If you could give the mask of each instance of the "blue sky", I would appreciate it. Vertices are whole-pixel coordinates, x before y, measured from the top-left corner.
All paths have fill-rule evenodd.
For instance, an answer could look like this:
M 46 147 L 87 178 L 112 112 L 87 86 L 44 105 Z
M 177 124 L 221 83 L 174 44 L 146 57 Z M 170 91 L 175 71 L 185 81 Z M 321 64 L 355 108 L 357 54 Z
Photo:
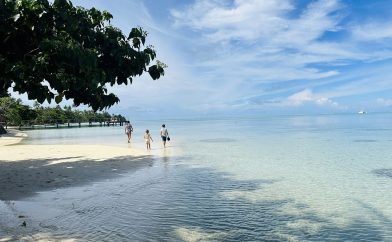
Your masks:
M 168 65 L 165 77 L 154 82 L 148 75 L 135 79 L 132 85 L 112 88 L 114 92 L 119 95 L 121 102 L 108 111 L 124 113 L 130 117 L 181 116 L 252 114 L 264 113 L 285 114 L 323 113 L 356 112 L 362 108 L 370 112 L 383 111 L 392 111 L 392 0 L 318 0 L 314 1 L 296 0 L 138 0 L 95 1 L 73 0 L 73 4 L 88 8 L 93 7 L 111 12 L 114 17 L 112 24 L 128 33 L 133 26 L 140 26 L 149 32 L 148 43 L 154 45 L 159 59 Z

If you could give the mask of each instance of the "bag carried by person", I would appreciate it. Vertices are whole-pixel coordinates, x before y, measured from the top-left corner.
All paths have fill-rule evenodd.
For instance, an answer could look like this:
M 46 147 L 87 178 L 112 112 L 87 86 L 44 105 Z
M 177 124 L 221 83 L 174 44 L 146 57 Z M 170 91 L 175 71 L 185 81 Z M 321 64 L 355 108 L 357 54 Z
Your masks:
M 167 140 L 168 141 L 170 141 L 170 137 L 168 135 Z

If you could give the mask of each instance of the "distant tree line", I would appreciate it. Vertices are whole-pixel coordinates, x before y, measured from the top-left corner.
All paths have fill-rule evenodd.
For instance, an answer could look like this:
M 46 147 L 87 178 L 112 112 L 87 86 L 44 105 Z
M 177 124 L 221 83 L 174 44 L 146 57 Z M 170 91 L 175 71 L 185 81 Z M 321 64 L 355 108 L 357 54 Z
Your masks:
M 91 110 L 78 110 L 66 105 L 62 107 L 58 105 L 55 107 L 43 107 L 37 102 L 31 107 L 22 103 L 21 99 L 17 99 L 10 97 L 2 97 L 0 100 L 0 123 L 6 124 L 10 126 L 41 124 L 51 124 L 73 122 L 103 122 L 113 120 L 120 121 L 124 121 L 127 119 L 121 115 L 110 114 L 106 111 L 102 112 L 95 112 Z

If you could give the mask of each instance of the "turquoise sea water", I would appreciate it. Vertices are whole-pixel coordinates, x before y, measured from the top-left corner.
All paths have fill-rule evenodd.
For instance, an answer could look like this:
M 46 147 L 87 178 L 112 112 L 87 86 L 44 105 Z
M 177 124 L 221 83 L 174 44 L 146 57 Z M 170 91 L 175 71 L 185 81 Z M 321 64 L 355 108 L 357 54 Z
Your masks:
M 392 114 L 376 114 L 354 115 L 284 116 L 252 118 L 200 119 L 165 120 L 172 140 L 168 149 L 163 149 L 158 137 L 161 121 L 133 121 L 135 130 L 132 147 L 143 148 L 143 132 L 148 127 L 153 134 L 152 153 L 160 155 L 128 172 L 109 179 L 98 179 L 76 187 L 60 188 L 53 191 L 44 191 L 35 196 L 22 199 L 18 208 L 48 227 L 42 226 L 42 231 L 60 239 L 73 238 L 88 241 L 271 241 L 392 241 Z M 122 127 L 98 127 L 28 131 L 27 144 L 104 144 L 129 148 Z M 33 203 L 40 212 L 43 208 L 54 211 L 47 215 L 29 210 Z

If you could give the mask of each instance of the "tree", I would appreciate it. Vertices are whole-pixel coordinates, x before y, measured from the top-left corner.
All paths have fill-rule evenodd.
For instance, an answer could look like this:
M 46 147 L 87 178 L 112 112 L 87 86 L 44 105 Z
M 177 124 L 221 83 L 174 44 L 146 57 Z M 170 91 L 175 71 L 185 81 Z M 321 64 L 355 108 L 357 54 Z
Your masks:
M 6 123 L 9 125 L 17 126 L 25 124 L 35 125 L 54 124 L 60 124 L 68 122 L 100 122 L 114 118 L 120 121 L 125 121 L 126 119 L 121 115 L 112 115 L 106 112 L 95 112 L 91 110 L 73 110 L 70 105 L 63 108 L 58 105 L 55 107 L 41 107 L 38 103 L 34 103 L 33 108 L 22 103 L 21 99 L 17 99 L 10 97 L 4 97 L 0 99 L 0 107 L 5 107 L 4 109 L 0 109 L 0 123 Z M 0 134 L 4 132 L 4 130 L 0 129 Z
M 10 106 L 10 104 L 8 100 L 9 97 L 7 96 L 3 97 L 0 97 L 0 135 L 3 134 L 7 133 L 8 132 L 4 129 L 3 124 L 7 123 L 6 122 L 6 111 Z
M 109 24 L 113 16 L 109 12 L 96 10 L 95 8 L 87 9 L 76 7 L 68 0 L 54 0 L 52 4 L 46 0 L 0 0 L 0 97 L 7 96 L 8 89 L 21 93 L 27 93 L 28 99 L 35 100 L 42 104 L 46 99 L 49 103 L 54 99 L 56 103 L 60 103 L 63 98 L 72 100 L 75 106 L 82 104 L 90 106 L 94 111 L 103 109 L 111 106 L 120 100 L 115 94 L 108 92 L 107 86 L 119 85 L 132 83 L 133 78 L 148 72 L 154 81 L 164 75 L 165 64 L 158 61 L 150 66 L 151 62 L 156 58 L 156 54 L 152 46 L 145 46 L 147 32 L 140 27 L 132 29 L 127 37 L 117 28 Z
M 0 98 L 0 107 L 4 107 L 4 108 L 1 113 L 2 118 L 3 122 L 7 122 L 7 124 L 12 125 L 20 125 L 26 120 L 30 120 L 36 118 L 37 114 L 34 110 L 30 109 L 30 107 L 26 105 L 23 105 L 21 99 L 17 99 L 10 97 L 2 97 L 4 98 Z

